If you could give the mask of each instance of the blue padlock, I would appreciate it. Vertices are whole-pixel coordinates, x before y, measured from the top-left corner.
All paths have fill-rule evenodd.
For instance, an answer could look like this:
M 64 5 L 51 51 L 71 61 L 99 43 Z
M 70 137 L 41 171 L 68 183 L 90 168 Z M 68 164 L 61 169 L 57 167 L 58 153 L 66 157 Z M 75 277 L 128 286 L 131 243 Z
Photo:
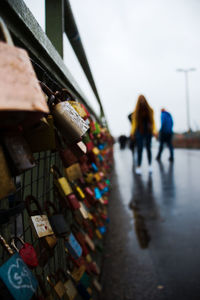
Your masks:
M 100 228 L 99 226 L 99 230 L 102 235 L 106 233 L 106 227 L 105 226 L 101 226 Z
M 93 163 L 91 164 L 94 172 L 98 172 L 98 168 L 95 163 L 91 162 Z
M 65 245 L 68 250 L 74 259 L 77 259 L 81 257 L 82 253 L 82 249 L 80 245 L 73 234 L 74 233 L 70 233 L 69 238 L 66 240 Z
M 101 192 L 99 188 L 97 187 L 94 188 L 95 197 L 98 201 L 101 197 L 102 198 Z
M 0 277 L 4 283 L 15 300 L 27 300 L 31 299 L 33 295 L 36 291 L 37 289 L 38 283 L 36 279 L 33 274 L 28 267 L 24 262 L 18 253 L 17 253 L 13 255 L 0 267 Z
M 102 163 L 104 160 L 101 154 L 98 154 L 99 161 Z

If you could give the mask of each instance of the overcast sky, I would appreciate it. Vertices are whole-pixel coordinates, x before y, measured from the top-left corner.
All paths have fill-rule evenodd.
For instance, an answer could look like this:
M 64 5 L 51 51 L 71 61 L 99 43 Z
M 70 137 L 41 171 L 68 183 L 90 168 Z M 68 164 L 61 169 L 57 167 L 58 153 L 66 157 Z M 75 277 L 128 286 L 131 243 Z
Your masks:
M 194 68 L 198 70 L 189 73 L 189 91 L 191 126 L 193 130 L 200 129 L 200 40 L 199 36 L 200 20 L 200 0 L 71 0 L 70 2 L 81 37 L 104 108 L 111 132 L 115 136 L 122 134 L 129 134 L 130 126 L 127 116 L 134 108 L 138 95 L 143 93 L 154 110 L 158 129 L 160 125 L 160 110 L 163 106 L 173 114 L 175 131 L 183 131 L 187 129 L 185 89 L 185 79 L 183 73 L 176 72 L 177 68 Z M 94 108 L 98 112 L 98 106 L 80 67 L 65 36 L 64 61 L 88 98 Z M 25 2 L 30 9 L 44 30 L 44 1 L 38 0 L 26 0 Z

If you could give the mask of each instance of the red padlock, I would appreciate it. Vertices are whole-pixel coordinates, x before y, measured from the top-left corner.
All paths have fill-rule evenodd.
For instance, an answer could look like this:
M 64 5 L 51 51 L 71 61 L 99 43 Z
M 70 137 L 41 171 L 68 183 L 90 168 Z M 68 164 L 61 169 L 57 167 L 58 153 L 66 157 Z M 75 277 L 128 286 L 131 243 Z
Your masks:
M 69 202 L 70 206 L 73 210 L 79 209 L 80 207 L 80 203 L 75 195 L 76 194 L 70 194 L 66 196 Z
M 31 244 L 28 243 L 23 241 L 20 237 L 15 237 L 13 238 L 12 239 L 11 244 L 13 247 L 19 254 L 23 260 L 28 266 L 30 269 L 34 268 L 38 266 L 38 260 L 36 252 L 34 248 Z M 22 246 L 19 250 L 17 247 L 15 243 L 16 240 L 21 241 L 19 242 L 23 245 Z

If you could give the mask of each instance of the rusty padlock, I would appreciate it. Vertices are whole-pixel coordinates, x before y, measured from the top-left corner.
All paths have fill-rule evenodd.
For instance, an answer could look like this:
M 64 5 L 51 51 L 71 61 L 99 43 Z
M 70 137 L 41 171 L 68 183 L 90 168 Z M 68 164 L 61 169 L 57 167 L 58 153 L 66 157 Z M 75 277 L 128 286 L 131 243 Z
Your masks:
M 14 176 L 19 175 L 24 172 L 36 166 L 34 157 L 33 156 L 30 148 L 28 144 L 20 131 L 21 130 L 15 130 L 4 133 L 2 137 L 3 143 L 8 153 L 9 158 L 11 166 L 12 166 L 11 170 Z
M 0 127 L 7 128 L 14 127 L 22 123 L 25 124 L 34 124 L 45 114 L 50 113 L 44 96 L 38 83 L 38 81 L 27 52 L 23 49 L 14 46 L 12 39 L 6 26 L 3 20 L 0 18 L 0 29 L 5 42 L 0 41 L 0 117 Z

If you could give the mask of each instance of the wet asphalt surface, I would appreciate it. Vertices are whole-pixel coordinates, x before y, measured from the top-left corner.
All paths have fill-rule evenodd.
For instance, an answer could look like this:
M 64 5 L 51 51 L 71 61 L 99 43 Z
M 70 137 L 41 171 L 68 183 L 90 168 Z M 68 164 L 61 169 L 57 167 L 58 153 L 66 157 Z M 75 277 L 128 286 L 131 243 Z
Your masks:
M 118 145 L 115 145 L 115 166 L 112 177 L 112 190 L 110 198 L 109 211 L 110 222 L 105 241 L 105 252 L 101 279 L 103 290 L 100 296 L 100 300 L 166 300 L 173 300 L 177 299 L 186 300 L 200 299 L 200 170 L 200 150 L 188 150 L 176 149 L 175 154 L 175 161 L 172 165 L 168 160 L 168 150 L 164 150 L 161 164 L 153 160 L 153 175 L 149 175 L 147 169 L 146 153 L 143 153 L 142 176 L 135 175 L 132 154 L 129 149 L 120 150 Z M 154 150 L 154 159 L 157 154 Z

